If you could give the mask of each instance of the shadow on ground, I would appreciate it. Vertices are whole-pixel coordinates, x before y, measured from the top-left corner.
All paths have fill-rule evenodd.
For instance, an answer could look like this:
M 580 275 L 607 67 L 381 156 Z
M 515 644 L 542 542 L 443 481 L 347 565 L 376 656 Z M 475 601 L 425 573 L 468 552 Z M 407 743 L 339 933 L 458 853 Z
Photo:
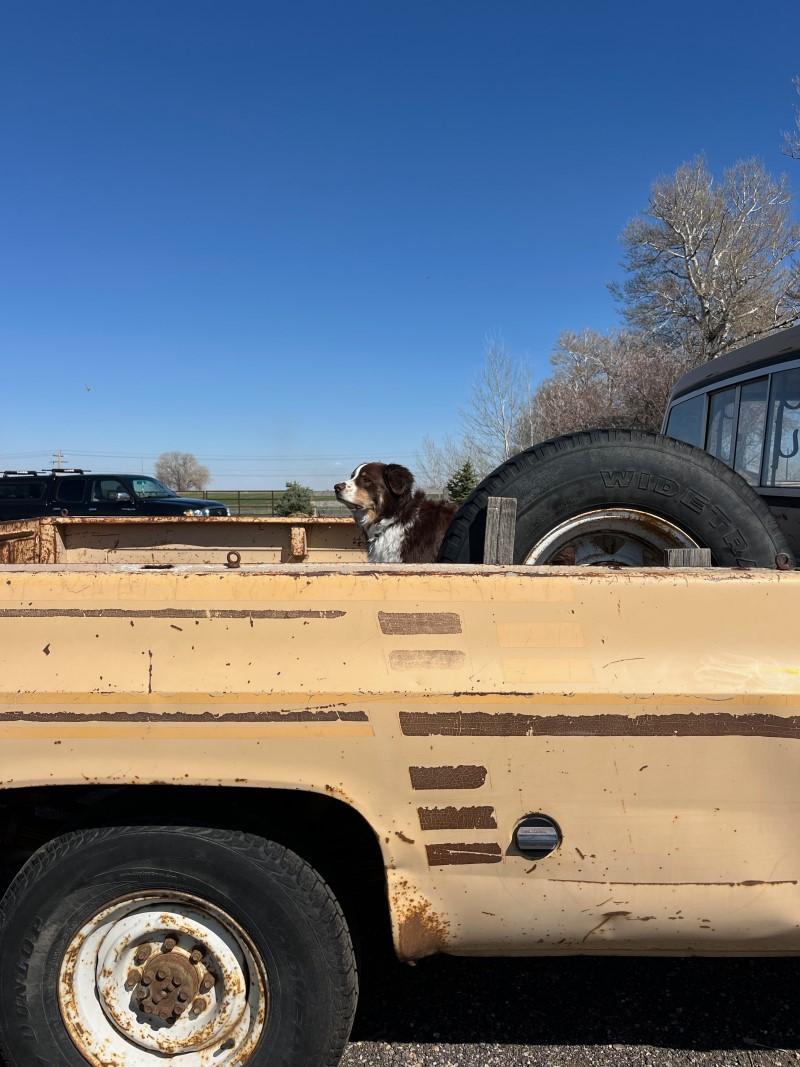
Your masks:
M 389 963 L 379 975 L 364 975 L 358 1015 L 352 1037 L 354 1041 L 470 1043 L 537 1045 L 615 1044 L 660 1046 L 678 1049 L 800 1048 L 799 961 L 788 959 L 709 960 L 705 959 L 460 959 L 444 957 L 421 961 L 415 968 Z

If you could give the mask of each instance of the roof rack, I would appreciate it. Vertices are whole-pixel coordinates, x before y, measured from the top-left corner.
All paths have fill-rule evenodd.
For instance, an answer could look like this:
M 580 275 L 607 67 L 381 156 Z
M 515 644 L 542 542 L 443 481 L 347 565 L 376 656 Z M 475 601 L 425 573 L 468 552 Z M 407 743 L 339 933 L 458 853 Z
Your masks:
M 44 469 L 40 470 L 6 470 L 2 471 L 2 477 L 11 476 L 34 476 L 64 474 L 84 474 L 88 471 L 78 468 L 53 468 L 48 470 Z

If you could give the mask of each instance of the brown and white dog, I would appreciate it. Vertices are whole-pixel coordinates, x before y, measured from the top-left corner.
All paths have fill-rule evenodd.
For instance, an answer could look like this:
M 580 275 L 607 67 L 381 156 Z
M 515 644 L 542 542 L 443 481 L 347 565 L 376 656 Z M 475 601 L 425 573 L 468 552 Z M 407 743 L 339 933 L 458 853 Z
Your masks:
M 414 476 L 405 466 L 370 461 L 357 466 L 348 481 L 337 483 L 334 488 L 337 499 L 347 505 L 366 538 L 369 561 L 379 563 L 431 563 L 436 561 L 442 540 L 455 512 L 455 504 L 430 500 L 423 491 L 414 489 Z

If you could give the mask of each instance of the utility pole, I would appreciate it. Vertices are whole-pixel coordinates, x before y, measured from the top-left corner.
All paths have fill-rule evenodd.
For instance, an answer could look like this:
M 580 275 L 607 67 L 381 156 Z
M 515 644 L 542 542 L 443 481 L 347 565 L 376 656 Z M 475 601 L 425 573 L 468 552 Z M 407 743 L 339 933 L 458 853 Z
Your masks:
M 60 469 L 64 467 L 65 459 L 62 450 L 59 448 L 53 455 L 53 465 L 55 469 Z

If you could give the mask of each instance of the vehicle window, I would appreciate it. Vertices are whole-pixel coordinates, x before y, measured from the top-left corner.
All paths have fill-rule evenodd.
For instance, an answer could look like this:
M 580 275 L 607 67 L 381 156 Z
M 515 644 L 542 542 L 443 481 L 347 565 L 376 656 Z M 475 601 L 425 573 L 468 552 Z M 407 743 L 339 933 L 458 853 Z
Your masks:
M 730 387 L 711 394 L 710 401 L 706 446 L 706 450 L 730 466 L 733 466 L 733 456 L 735 407 L 736 391 L 735 387 Z
M 0 484 L 0 500 L 40 500 L 44 495 L 46 483 L 42 480 L 25 482 L 12 480 L 2 480 Z
M 62 480 L 57 483 L 57 488 L 55 499 L 60 502 L 71 503 L 82 502 L 84 498 L 86 479 L 82 478 Z
M 668 419 L 666 431 L 667 435 L 698 447 L 703 447 L 703 421 L 706 398 L 705 393 L 677 403 L 671 408 Z
M 94 479 L 91 498 L 93 502 L 108 503 L 119 503 L 118 494 L 121 493 L 129 494 L 127 487 L 117 479 Z
M 764 429 L 766 421 L 768 386 L 768 377 L 752 381 L 741 385 L 738 425 L 737 424 L 734 469 L 751 484 L 756 485 L 760 484 L 764 436 Z
M 155 497 L 159 498 L 176 496 L 174 492 L 154 478 L 148 477 L 136 477 L 132 479 L 134 491 L 137 496 L 144 498 Z
M 769 408 L 767 467 L 765 474 L 765 484 L 769 486 L 800 485 L 800 367 L 773 374 Z

